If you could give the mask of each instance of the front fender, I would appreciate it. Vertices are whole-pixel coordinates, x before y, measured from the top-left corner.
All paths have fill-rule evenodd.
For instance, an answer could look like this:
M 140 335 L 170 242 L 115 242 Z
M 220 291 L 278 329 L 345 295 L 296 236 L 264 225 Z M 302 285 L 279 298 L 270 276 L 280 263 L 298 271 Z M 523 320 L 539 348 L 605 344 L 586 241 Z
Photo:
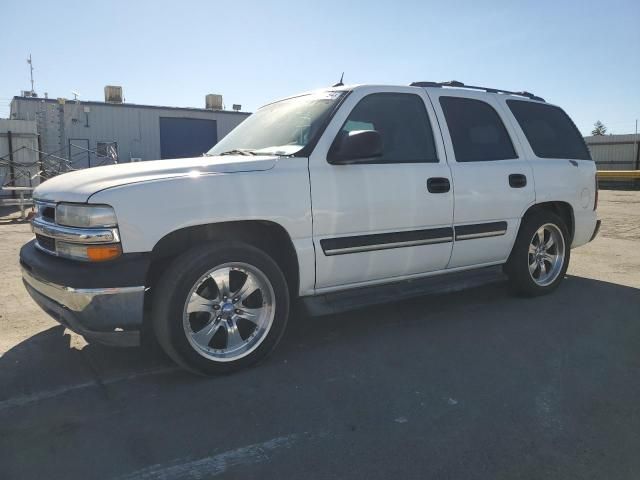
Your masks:
M 271 170 L 233 173 L 216 173 L 150 181 L 108 188 L 91 196 L 88 202 L 112 205 L 115 210 L 124 253 L 150 252 L 160 239 L 174 231 L 193 226 L 235 221 L 262 220 L 273 222 L 283 227 L 290 236 L 300 262 L 300 290 L 313 289 L 314 266 L 311 217 L 311 205 L 307 159 L 296 157 L 279 159 L 277 167 Z

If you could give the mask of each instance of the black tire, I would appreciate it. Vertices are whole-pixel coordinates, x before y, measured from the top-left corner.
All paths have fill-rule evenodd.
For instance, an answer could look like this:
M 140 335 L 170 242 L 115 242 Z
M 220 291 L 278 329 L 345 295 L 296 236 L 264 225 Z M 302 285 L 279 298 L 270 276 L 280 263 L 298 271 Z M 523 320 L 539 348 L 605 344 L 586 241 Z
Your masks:
M 289 314 L 289 292 L 284 275 L 274 260 L 261 250 L 250 245 L 238 242 L 217 242 L 194 248 L 175 258 L 163 274 L 153 294 L 152 309 L 153 327 L 158 341 L 163 349 L 176 363 L 197 374 L 209 375 L 230 373 L 257 363 L 273 351 L 284 334 Z M 183 327 L 183 314 L 187 297 L 198 280 L 205 274 L 216 267 L 231 262 L 239 262 L 253 266 L 265 275 L 271 284 L 275 299 L 275 311 L 270 328 L 261 343 L 252 351 L 240 359 L 229 361 L 219 361 L 206 357 L 192 346 Z
M 562 281 L 566 273 L 570 259 L 570 250 L 571 239 L 567 227 L 561 217 L 552 212 L 540 210 L 526 215 L 522 222 L 512 251 L 504 269 L 509 278 L 509 285 L 511 290 L 518 295 L 532 297 L 550 293 L 556 289 Z M 529 247 L 533 237 L 540 228 L 548 224 L 555 225 L 561 234 L 564 246 L 563 262 L 555 279 L 547 285 L 541 285 L 536 282 L 529 270 Z

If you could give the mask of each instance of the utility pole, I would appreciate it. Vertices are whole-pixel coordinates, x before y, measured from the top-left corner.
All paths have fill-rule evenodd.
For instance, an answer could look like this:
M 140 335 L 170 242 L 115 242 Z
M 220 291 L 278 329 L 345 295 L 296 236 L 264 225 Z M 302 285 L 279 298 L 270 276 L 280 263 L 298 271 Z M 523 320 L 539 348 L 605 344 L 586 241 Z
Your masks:
M 638 137 L 638 119 L 636 119 L 635 124 L 635 153 L 636 167 L 635 165 L 636 170 L 640 170 L 640 140 Z
M 30 72 L 31 92 L 32 97 L 34 93 L 34 83 L 33 72 L 32 57 L 30 53 L 29 55 L 29 59 L 28 57 L 27 62 L 30 66 Z

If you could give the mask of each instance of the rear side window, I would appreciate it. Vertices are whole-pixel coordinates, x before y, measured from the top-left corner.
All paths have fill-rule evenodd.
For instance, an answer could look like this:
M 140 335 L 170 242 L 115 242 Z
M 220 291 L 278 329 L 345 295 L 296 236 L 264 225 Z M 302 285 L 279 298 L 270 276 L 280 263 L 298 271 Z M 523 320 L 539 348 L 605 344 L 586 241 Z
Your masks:
M 343 135 L 355 130 L 377 130 L 382 137 L 383 145 L 383 156 L 373 160 L 369 163 L 403 163 L 438 162 L 431 124 L 422 98 L 414 94 L 394 93 L 376 93 L 364 97 L 353 109 L 338 135 L 336 141 Z
M 507 103 L 509 107 L 523 131 L 536 156 L 543 158 L 577 159 L 590 160 L 590 155 L 584 141 L 577 128 L 566 113 L 560 108 L 545 104 L 515 100 L 508 100 Z
M 440 101 L 452 140 L 456 161 L 461 162 L 467 162 L 500 160 L 517 158 L 512 142 L 504 125 L 494 108 L 487 103 L 479 100 L 465 98 L 441 96 Z

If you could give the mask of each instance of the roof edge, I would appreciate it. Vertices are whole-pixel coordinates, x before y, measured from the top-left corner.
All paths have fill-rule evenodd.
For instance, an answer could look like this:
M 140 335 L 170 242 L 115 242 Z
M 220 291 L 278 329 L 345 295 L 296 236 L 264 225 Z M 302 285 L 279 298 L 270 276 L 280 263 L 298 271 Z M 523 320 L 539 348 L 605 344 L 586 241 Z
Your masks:
M 230 110 L 214 110 L 203 108 L 166 106 L 158 105 L 152 105 L 129 103 L 111 103 L 96 101 L 73 100 L 65 99 L 65 103 L 93 106 L 125 107 L 138 108 L 157 109 L 180 110 L 196 112 L 218 113 L 251 116 L 251 112 L 236 111 Z M 58 103 L 58 99 L 54 98 L 28 97 L 17 96 L 12 97 L 12 101 L 42 102 L 49 103 Z

